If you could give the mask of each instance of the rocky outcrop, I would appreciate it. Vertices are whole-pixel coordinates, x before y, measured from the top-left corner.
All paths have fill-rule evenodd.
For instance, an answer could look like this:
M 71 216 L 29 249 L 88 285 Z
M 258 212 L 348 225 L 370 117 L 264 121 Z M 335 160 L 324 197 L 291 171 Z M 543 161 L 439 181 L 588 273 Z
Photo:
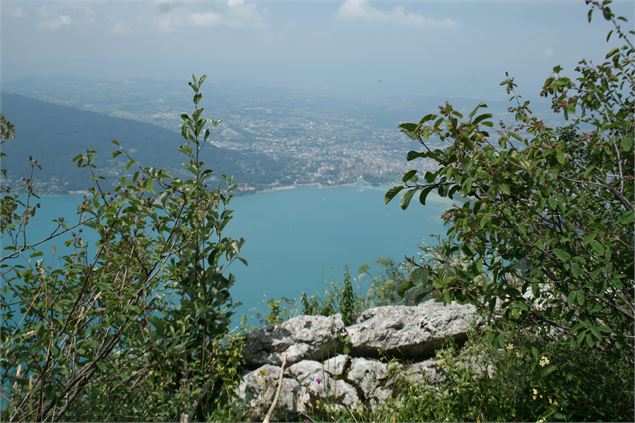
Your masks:
M 358 318 L 355 324 L 346 328 L 351 351 L 355 355 L 374 357 L 382 356 L 399 357 L 413 359 L 422 359 L 433 355 L 445 340 L 451 337 L 458 341 L 464 341 L 470 325 L 474 321 L 475 311 L 473 306 L 456 304 L 444 305 L 433 300 L 429 300 L 417 306 L 392 306 L 373 308 L 366 311 Z
M 340 315 L 330 316 L 300 316 L 290 319 L 279 325 L 262 328 L 248 334 L 245 349 L 245 358 L 247 366 L 256 366 L 266 364 L 272 364 L 277 365 L 281 364 L 283 355 L 287 357 L 287 363 L 292 364 L 302 360 L 309 360 L 324 359 L 336 354 L 341 349 L 343 340 L 346 334 L 345 327 Z
M 298 316 L 276 326 L 256 330 L 247 335 L 246 354 L 247 369 L 237 390 L 238 396 L 251 410 L 253 419 L 261 419 L 272 401 L 280 375 L 282 359 L 286 356 L 288 367 L 284 368 L 283 384 L 277 408 L 292 413 L 307 413 L 319 403 L 350 409 L 375 406 L 390 399 L 400 381 L 438 384 L 444 382 L 444 375 L 433 354 L 449 337 L 459 341 L 466 339 L 467 331 L 477 318 L 473 307 L 455 304 L 446 305 L 433 301 L 428 301 L 417 306 L 399 306 L 379 307 L 367 310 L 352 325 L 345 327 L 339 315 L 330 317 L 316 316 Z

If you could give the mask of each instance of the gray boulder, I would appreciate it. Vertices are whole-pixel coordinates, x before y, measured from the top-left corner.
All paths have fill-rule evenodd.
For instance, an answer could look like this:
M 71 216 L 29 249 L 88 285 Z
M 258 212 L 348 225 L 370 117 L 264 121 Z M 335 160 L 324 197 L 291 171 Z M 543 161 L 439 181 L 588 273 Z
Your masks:
M 358 395 L 358 389 L 345 380 L 333 378 L 329 373 L 324 370 L 324 364 L 316 361 L 308 360 L 303 360 L 286 368 L 277 409 L 293 414 L 304 413 L 308 412 L 316 407 L 318 403 L 332 407 L 344 407 L 350 409 L 357 409 L 362 406 L 362 402 Z M 262 420 L 271 404 L 277 387 L 281 368 L 277 366 L 265 365 L 244 375 L 236 391 L 237 396 L 241 402 L 247 406 L 250 412 L 250 417 L 255 420 Z
M 324 370 L 334 377 L 343 377 L 348 370 L 350 366 L 351 357 L 347 355 L 340 354 L 327 360 L 323 364 Z
M 264 416 L 273 400 L 278 382 L 281 368 L 276 366 L 265 365 L 244 375 L 236 391 L 237 396 L 250 410 L 252 419 L 261 420 Z M 306 411 L 304 403 L 301 399 L 307 396 L 306 392 L 295 379 L 284 377 L 281 392 L 278 402 L 278 407 L 289 411 L 293 413 L 302 413 Z
M 286 355 L 288 364 L 296 363 L 302 360 L 322 360 L 336 354 L 341 348 L 341 340 L 345 335 L 345 327 L 340 315 L 330 316 L 300 316 L 292 318 L 279 325 L 262 328 L 246 334 L 245 359 L 247 366 L 252 367 L 268 364 L 278 365 L 282 363 L 282 358 Z
M 363 312 L 354 324 L 346 328 L 352 355 L 368 357 L 376 357 L 382 355 L 421 360 L 432 356 L 435 350 L 441 346 L 444 340 L 451 337 L 458 341 L 464 341 L 468 330 L 473 322 L 477 320 L 474 305 L 461 305 L 454 303 L 445 305 L 434 300 L 429 300 L 415 307 L 411 306 L 390 306 L 373 308 Z
M 379 361 L 363 358 L 355 358 L 351 360 L 350 368 L 346 375 L 346 381 L 358 388 L 367 403 L 371 408 L 378 404 L 387 401 L 392 395 L 391 385 L 393 381 L 390 374 L 394 371 L 396 374 L 402 367 L 396 363 L 391 363 L 387 364 Z
M 412 383 L 427 383 L 437 385 L 446 382 L 446 377 L 439 365 L 437 359 L 431 358 L 433 359 L 428 359 L 421 362 L 417 362 L 406 366 L 405 373 L 406 380 Z

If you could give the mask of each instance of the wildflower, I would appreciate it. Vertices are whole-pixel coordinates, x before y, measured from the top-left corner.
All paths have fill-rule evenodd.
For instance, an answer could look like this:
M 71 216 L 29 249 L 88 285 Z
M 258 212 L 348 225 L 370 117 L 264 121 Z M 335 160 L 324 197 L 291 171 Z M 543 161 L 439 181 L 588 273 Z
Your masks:
M 536 423 L 544 423 L 544 421 L 541 417 L 540 419 L 538 419 Z
M 510 344 L 507 344 L 506 348 L 507 352 L 512 352 L 514 348 L 514 345 L 512 343 L 508 343 Z
M 538 396 L 538 390 L 536 388 L 532 388 L 532 396 L 533 400 L 536 400 Z
M 319 377 L 315 377 L 314 381 L 318 384 L 321 384 L 322 383 L 322 379 Z
M 548 358 L 544 356 L 543 355 L 540 359 L 539 364 L 542 367 L 546 367 L 550 362 Z

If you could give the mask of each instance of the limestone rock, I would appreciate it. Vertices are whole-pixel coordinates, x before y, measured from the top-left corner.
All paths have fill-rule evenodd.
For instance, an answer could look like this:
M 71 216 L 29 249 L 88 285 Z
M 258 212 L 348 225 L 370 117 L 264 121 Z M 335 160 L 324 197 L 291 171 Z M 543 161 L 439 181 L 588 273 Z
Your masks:
M 401 367 L 397 363 L 388 364 L 375 360 L 363 358 L 354 358 L 351 362 L 349 370 L 346 375 L 346 379 L 350 384 L 359 388 L 368 404 L 372 407 L 379 402 L 384 402 L 392 396 L 390 372 Z
M 292 318 L 279 325 L 262 328 L 247 334 L 245 353 L 245 361 L 248 366 L 253 367 L 265 364 L 272 364 L 277 365 L 281 364 L 283 356 L 287 356 L 287 363 L 292 364 L 304 360 L 320 360 L 325 359 L 337 353 L 341 347 L 341 340 L 346 332 L 340 315 L 330 317 L 320 316 L 300 316 Z
M 405 367 L 405 375 L 407 381 L 414 383 L 428 383 L 437 385 L 445 382 L 446 378 L 442 370 L 438 364 L 438 360 L 433 358 L 432 359 L 428 359 L 421 362 L 416 362 Z
M 341 354 L 324 361 L 324 370 L 334 377 L 343 377 L 348 369 L 351 360 L 350 356 Z
M 276 366 L 268 365 L 264 365 L 257 369 L 244 375 L 236 391 L 237 396 L 247 405 L 251 412 L 252 418 L 257 419 L 262 419 L 267 411 L 274 397 L 277 386 L 281 368 Z M 301 413 L 306 411 L 302 402 L 297 399 L 307 396 L 296 380 L 291 378 L 283 378 L 283 382 L 280 397 L 278 402 L 278 406 L 293 413 Z
M 316 361 L 304 360 L 289 366 L 285 371 L 278 408 L 292 414 L 304 413 L 316 407 L 318 401 L 331 406 L 342 406 L 351 409 L 361 408 L 362 403 L 356 388 L 344 380 L 334 378 L 324 370 L 324 364 Z M 265 365 L 244 375 L 236 391 L 237 396 L 249 409 L 252 418 L 256 420 L 262 419 L 266 413 L 272 401 L 277 385 L 280 372 L 280 367 L 269 365 Z
M 477 318 L 474 307 L 470 305 L 461 305 L 454 303 L 445 305 L 434 300 L 430 300 L 415 306 L 388 306 L 369 309 L 362 313 L 355 324 L 346 328 L 352 354 L 358 356 L 373 357 L 384 355 L 412 359 L 424 359 L 433 355 L 434 351 L 440 347 L 445 339 L 449 337 L 462 341 L 466 339 L 466 334 L 470 326 Z

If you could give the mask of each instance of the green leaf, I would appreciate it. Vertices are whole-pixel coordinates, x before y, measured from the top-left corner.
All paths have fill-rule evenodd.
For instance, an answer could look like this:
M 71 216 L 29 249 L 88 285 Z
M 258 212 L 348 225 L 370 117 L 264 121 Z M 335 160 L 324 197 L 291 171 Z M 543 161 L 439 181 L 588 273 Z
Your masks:
M 604 253 L 604 248 L 597 240 L 593 239 L 588 242 L 596 254 L 601 255 Z
M 421 157 L 425 157 L 426 155 L 425 153 L 414 151 L 409 151 L 407 154 L 407 161 L 411 161 Z
M 426 114 L 419 122 L 419 126 L 420 126 L 427 122 L 435 119 L 437 115 L 433 114 Z
M 475 118 L 473 122 L 474 125 L 478 125 L 481 122 L 486 119 L 490 119 L 494 116 L 492 114 L 488 113 L 484 114 L 482 114 Z
M 387 204 L 401 191 L 406 188 L 405 186 L 401 185 L 397 186 L 395 186 L 389 189 L 386 193 L 384 199 L 385 204 Z
M 542 370 L 542 376 L 543 378 L 546 377 L 552 373 L 557 370 L 557 367 L 553 365 L 549 365 Z
M 563 151 L 561 150 L 557 150 L 556 155 L 557 160 L 560 165 L 565 164 L 565 155 Z
M 433 187 L 429 186 L 422 189 L 419 196 L 419 201 L 422 205 L 426 205 L 425 204 L 427 197 L 431 191 L 432 191 Z
M 416 284 L 421 284 L 425 283 L 428 279 L 429 275 L 428 271 L 424 268 L 417 268 L 411 273 L 410 277 L 413 283 Z
M 417 172 L 417 170 L 412 169 L 414 170 L 410 170 L 403 175 L 402 181 L 405 183 L 412 179 L 416 174 Z
M 405 193 L 402 197 L 400 201 L 400 206 L 404 211 L 408 207 L 413 196 L 416 192 L 416 189 L 411 189 Z
M 567 297 L 567 303 L 570 307 L 571 306 L 574 304 L 577 293 L 577 291 L 573 291 L 569 293 Z
M 559 259 L 564 262 L 568 262 L 569 261 L 571 257 L 570 254 L 563 250 L 559 249 L 554 249 L 554 253 L 558 258 Z
M 627 211 L 622 214 L 619 218 L 619 223 L 623 225 L 633 225 L 633 224 L 635 220 L 635 212 L 633 211 Z

